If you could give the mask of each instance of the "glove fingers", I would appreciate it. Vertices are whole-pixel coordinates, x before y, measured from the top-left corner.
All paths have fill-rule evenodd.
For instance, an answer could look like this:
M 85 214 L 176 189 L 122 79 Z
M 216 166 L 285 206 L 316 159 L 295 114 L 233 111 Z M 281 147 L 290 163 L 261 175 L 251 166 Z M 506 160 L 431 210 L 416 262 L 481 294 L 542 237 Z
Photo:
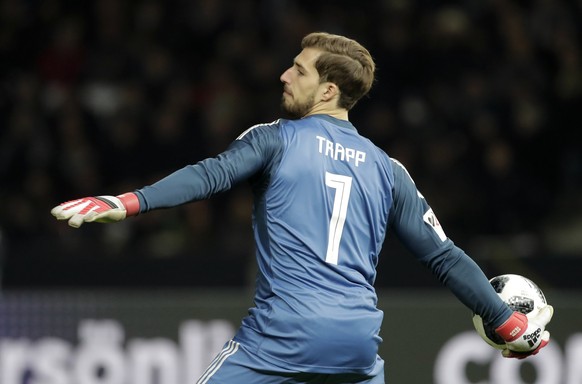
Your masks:
M 85 221 L 88 221 L 87 215 L 78 214 L 78 213 L 71 216 L 68 222 L 68 225 L 75 228 L 79 228 Z
M 51 214 L 59 220 L 64 220 L 69 218 L 75 213 L 72 211 L 66 211 L 60 206 L 56 206 L 51 210 Z
M 79 213 L 72 215 L 68 223 L 71 227 L 78 228 L 85 222 L 89 222 L 110 223 L 119 221 L 124 219 L 127 213 L 123 210 L 110 210 L 99 214 L 93 211 L 91 211 L 85 214 L 81 214 Z
M 544 345 L 548 343 L 550 339 L 550 334 L 547 330 L 542 333 L 541 341 L 542 339 L 542 344 L 544 344 Z
M 503 357 L 510 358 L 523 359 L 530 356 L 538 354 L 540 350 L 548 344 L 550 340 L 550 333 L 547 331 L 543 331 L 541 338 L 541 342 L 539 346 L 535 349 L 531 351 L 527 352 L 521 352 L 513 351 L 507 348 L 503 349 L 501 353 Z
M 531 354 L 527 353 L 521 353 L 512 351 L 508 349 L 503 349 L 502 352 L 501 351 L 503 357 L 508 358 L 523 359 L 529 356 Z
M 77 212 L 70 218 L 69 223 L 70 226 L 75 228 L 79 228 L 84 222 L 91 222 L 95 220 L 99 215 L 98 213 L 93 210 L 97 207 L 92 207 L 88 212 L 84 212 L 84 209 L 81 210 L 81 212 Z
M 51 210 L 51 214 L 59 220 L 65 220 L 70 218 L 79 212 L 87 206 L 88 202 L 86 201 L 84 205 L 82 200 L 76 200 L 68 202 L 59 205 L 55 207 Z
M 60 206 L 56 206 L 50 211 L 53 216 L 59 220 L 60 220 L 64 219 L 62 211 L 62 209 Z
M 551 305 L 547 305 L 539 311 L 539 312 L 535 318 L 536 323 L 537 323 L 544 326 L 548 324 L 551 320 L 553 316 L 554 310 L 552 306 Z

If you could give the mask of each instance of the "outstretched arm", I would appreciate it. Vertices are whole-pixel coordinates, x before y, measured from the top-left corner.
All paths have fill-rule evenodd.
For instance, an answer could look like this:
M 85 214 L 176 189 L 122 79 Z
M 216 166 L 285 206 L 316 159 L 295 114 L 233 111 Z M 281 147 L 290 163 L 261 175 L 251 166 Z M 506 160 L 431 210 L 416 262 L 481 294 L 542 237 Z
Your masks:
M 206 159 L 193 165 L 189 165 L 171 174 L 150 186 L 117 196 L 105 196 L 87 197 L 65 202 L 53 208 L 51 212 L 58 220 L 67 220 L 70 226 L 78 228 L 85 222 L 93 222 L 108 223 L 119 221 L 134 215 L 156 209 L 174 207 L 188 202 L 206 199 L 213 195 L 229 189 L 235 184 L 250 177 L 262 169 L 266 161 L 279 147 L 277 125 L 264 125 L 241 136 L 230 145 L 228 149 L 215 157 Z

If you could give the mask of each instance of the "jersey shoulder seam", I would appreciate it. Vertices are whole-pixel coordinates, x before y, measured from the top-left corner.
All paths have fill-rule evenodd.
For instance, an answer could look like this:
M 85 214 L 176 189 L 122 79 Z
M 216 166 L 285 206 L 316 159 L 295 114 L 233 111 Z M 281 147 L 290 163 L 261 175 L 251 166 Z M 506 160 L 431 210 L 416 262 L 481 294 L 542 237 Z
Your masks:
M 274 121 L 269 123 L 264 123 L 256 124 L 250 127 L 241 133 L 236 139 L 236 140 L 240 140 L 246 136 L 247 134 L 260 127 L 264 127 L 277 125 L 280 123 L 280 119 L 278 119 Z

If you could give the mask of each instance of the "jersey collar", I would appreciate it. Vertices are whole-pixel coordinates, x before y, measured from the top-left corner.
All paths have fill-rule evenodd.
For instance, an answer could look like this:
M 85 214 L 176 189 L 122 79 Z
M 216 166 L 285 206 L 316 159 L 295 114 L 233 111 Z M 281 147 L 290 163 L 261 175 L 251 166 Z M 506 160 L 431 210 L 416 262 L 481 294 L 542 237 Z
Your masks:
M 303 118 L 319 118 L 324 120 L 332 124 L 337 125 L 341 127 L 357 131 L 357 130 L 351 122 L 346 120 L 338 119 L 329 115 L 323 114 L 313 114 L 315 115 L 310 115 Z

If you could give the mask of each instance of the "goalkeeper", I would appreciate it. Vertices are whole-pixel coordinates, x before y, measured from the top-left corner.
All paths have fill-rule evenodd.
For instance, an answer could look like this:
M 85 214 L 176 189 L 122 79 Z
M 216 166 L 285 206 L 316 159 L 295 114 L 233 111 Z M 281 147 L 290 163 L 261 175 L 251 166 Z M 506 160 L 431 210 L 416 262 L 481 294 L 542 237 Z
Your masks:
M 374 81 L 375 64 L 369 52 L 353 39 L 325 33 L 312 33 L 303 38 L 300 52 L 280 78 L 283 85 L 282 109 L 290 118 L 253 126 L 245 131 L 222 153 L 176 171 L 152 185 L 116 196 L 87 197 L 66 202 L 53 208 L 51 214 L 77 228 L 86 222 L 114 222 L 153 210 L 173 207 L 208 198 L 244 180 L 249 181 L 254 194 L 253 224 L 258 272 L 254 304 L 237 332 L 198 380 L 198 384 L 211 383 L 384 383 L 384 361 L 377 355 L 383 312 L 378 309 L 374 284 L 379 255 L 387 230 L 391 229 L 418 260 L 429 268 L 460 301 L 494 327 L 506 343 L 503 356 L 521 358 L 538 353 L 550 340 L 546 328 L 554 312 L 550 305 L 533 318 L 512 311 L 498 296 L 477 264 L 447 237 L 432 210 L 404 167 L 360 134 L 348 118 L 348 112 L 370 89 Z M 411 344 L 415 342 L 415 329 L 399 329 L 408 334 Z

